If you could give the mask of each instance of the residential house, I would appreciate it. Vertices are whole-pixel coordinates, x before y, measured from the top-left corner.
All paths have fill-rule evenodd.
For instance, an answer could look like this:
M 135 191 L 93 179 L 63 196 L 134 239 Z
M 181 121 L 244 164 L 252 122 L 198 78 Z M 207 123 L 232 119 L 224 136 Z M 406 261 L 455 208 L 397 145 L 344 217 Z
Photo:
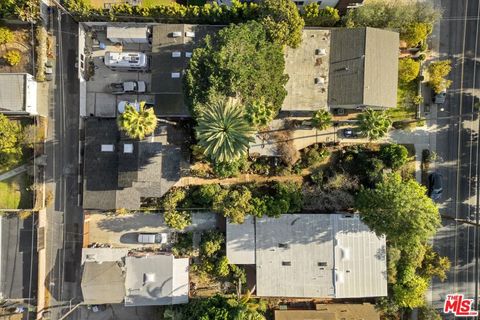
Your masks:
M 127 306 L 140 306 L 167 305 L 188 303 L 189 281 L 188 269 L 189 263 L 187 258 L 178 259 L 170 255 L 157 255 L 153 254 L 141 255 L 129 254 L 128 249 L 118 248 L 84 248 L 82 252 L 82 278 L 81 285 L 84 304 L 100 304 L 123 303 Z
M 359 109 L 366 107 L 371 107 L 375 109 L 384 109 L 396 106 L 397 101 L 398 67 L 398 51 L 399 35 L 395 32 L 371 28 L 357 28 L 353 29 L 341 28 L 328 29 L 308 28 L 303 31 L 302 42 L 299 48 L 287 48 L 285 53 L 286 63 L 285 71 L 289 76 L 289 80 L 286 85 L 287 95 L 281 111 L 298 112 L 313 111 L 330 108 Z
M 311 3 L 315 3 L 319 4 L 320 8 L 324 8 L 328 7 L 337 8 L 340 12 L 341 13 L 345 13 L 347 9 L 355 8 L 360 6 L 362 5 L 364 0 L 293 0 L 298 7 L 303 7 L 303 6 Z
M 377 237 L 360 219 L 358 215 L 350 214 L 290 214 L 275 218 L 257 218 L 249 217 L 244 224 L 227 223 L 227 257 L 231 264 L 255 265 L 256 296 L 306 298 L 355 298 L 387 296 L 386 259 L 386 246 L 384 237 Z
M 8 115 L 14 115 L 31 116 L 38 115 L 37 106 L 37 83 L 32 75 L 25 73 L 0 73 L 0 113 Z
M 113 210 L 121 208 L 132 210 L 139 210 L 143 201 L 161 198 L 180 178 L 180 171 L 188 166 L 188 154 L 184 147 L 186 137 L 182 129 L 176 126 L 162 123 L 158 125 L 154 133 L 142 140 L 134 140 L 130 139 L 119 132 L 115 119 L 103 118 L 85 118 L 84 180 L 83 208 L 95 210 Z

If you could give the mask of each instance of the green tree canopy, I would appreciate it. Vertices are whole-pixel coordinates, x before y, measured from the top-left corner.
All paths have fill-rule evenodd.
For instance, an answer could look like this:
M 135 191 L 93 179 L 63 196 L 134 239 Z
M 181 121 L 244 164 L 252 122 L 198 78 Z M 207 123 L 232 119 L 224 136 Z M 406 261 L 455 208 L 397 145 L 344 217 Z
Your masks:
M 198 140 L 198 144 L 204 148 L 204 153 L 209 157 L 216 162 L 228 162 L 236 160 L 247 154 L 249 143 L 254 141 L 252 136 L 253 132 L 251 128 L 244 118 L 242 108 L 231 100 L 223 99 L 218 98 L 206 105 L 197 119 L 198 124 L 195 128 Z
M 450 261 L 447 257 L 443 257 L 433 250 L 433 247 L 430 245 L 426 245 L 426 249 L 419 273 L 424 277 L 429 278 L 434 277 L 438 277 L 440 281 L 444 281 L 447 277 L 446 274 L 449 269 L 451 265 Z
M 303 28 L 305 24 L 304 21 L 300 15 L 295 3 L 289 0 L 261 0 L 259 7 L 260 18 L 267 31 L 269 38 L 274 42 L 294 48 L 298 47 L 302 41 L 302 36 Z
M 146 135 L 153 133 L 156 127 L 157 123 L 157 119 L 154 112 L 153 108 L 145 108 L 145 102 L 141 102 L 138 111 L 136 110 L 135 106 L 131 105 L 127 105 L 124 112 L 118 116 L 117 121 L 118 126 L 120 130 L 124 131 L 130 138 L 135 139 L 144 139 Z
M 198 116 L 204 105 L 211 101 L 211 97 L 218 95 L 238 98 L 243 106 L 253 105 L 262 101 L 276 114 L 282 105 L 286 94 L 284 86 L 288 80 L 288 76 L 284 74 L 285 61 L 281 46 L 268 41 L 265 29 L 258 21 L 250 21 L 239 25 L 231 25 L 221 30 L 213 36 L 207 36 L 203 46 L 194 50 L 184 78 L 186 95 L 189 103 L 193 109 L 194 116 Z
M 429 2 L 397 1 L 371 0 L 365 2 L 364 5 L 354 10 L 349 10 L 344 18 L 344 22 L 346 26 L 351 28 L 356 27 L 370 27 L 391 29 L 397 31 L 403 34 L 407 33 L 408 28 L 417 23 L 422 23 L 432 25 L 440 18 L 441 12 L 437 9 Z
M 312 26 L 331 27 L 335 26 L 340 19 L 340 16 L 338 10 L 334 8 L 328 7 L 321 9 L 319 4 L 316 2 L 311 2 L 303 6 L 301 14 L 307 26 Z
M 440 93 L 450 87 L 452 81 L 446 79 L 451 70 L 451 60 L 443 60 L 441 61 L 433 62 L 428 66 L 429 80 L 429 84 L 436 93 Z
M 9 29 L 4 27 L 0 27 L 0 44 L 3 44 L 8 43 L 13 41 L 14 37 L 14 36 L 13 32 Z
M 417 78 L 418 75 L 420 70 L 420 62 L 416 61 L 411 58 L 403 58 L 399 60 L 398 73 L 400 82 L 407 83 L 412 81 Z
M 169 227 L 174 229 L 181 230 L 185 229 L 187 226 L 191 224 L 191 215 L 189 212 L 185 211 L 169 210 L 171 211 L 166 211 L 164 215 L 165 223 Z
M 331 113 L 325 110 L 318 110 L 313 116 L 311 120 L 312 124 L 312 126 L 318 129 L 319 130 L 324 130 L 331 126 L 332 124 L 332 117 Z
M 393 144 L 386 144 L 381 146 L 379 154 L 380 158 L 386 166 L 395 170 L 399 168 L 403 165 L 408 161 L 408 150 L 403 145 Z
M 362 134 L 370 140 L 376 140 L 385 136 L 390 128 L 392 123 L 389 117 L 386 112 L 382 111 L 375 111 L 369 108 L 362 113 L 358 114 L 357 118 L 359 130 Z
M 253 210 L 253 206 L 251 201 L 252 197 L 251 191 L 247 187 L 242 187 L 238 189 L 228 190 L 225 189 L 218 193 L 213 202 L 213 210 L 222 214 L 227 218 L 233 223 L 243 223 L 246 215 L 250 214 Z
M 360 211 L 362 220 L 378 235 L 386 235 L 387 240 L 399 247 L 406 247 L 420 243 L 424 243 L 427 239 L 435 234 L 437 228 L 440 224 L 440 218 L 438 209 L 431 199 L 426 194 L 426 188 L 422 186 L 414 180 L 409 180 L 403 181 L 400 175 L 395 173 L 385 176 L 384 180 L 378 184 L 374 189 L 365 189 L 360 192 L 356 199 L 356 208 Z
M 410 46 L 416 46 L 421 42 L 425 40 L 432 30 L 432 25 L 427 23 L 417 22 L 411 24 L 405 28 L 405 30 L 400 34 L 400 38 L 406 42 Z
M 245 118 L 252 127 L 259 128 L 263 128 L 267 126 L 273 119 L 275 115 L 274 109 L 272 106 L 268 106 L 262 99 L 260 101 L 256 101 L 248 105 L 247 106 L 245 112 Z
M 9 119 L 4 115 L 0 113 L 0 166 L 8 166 L 15 162 L 22 154 L 22 144 L 23 140 L 22 127 L 17 121 L 13 121 Z

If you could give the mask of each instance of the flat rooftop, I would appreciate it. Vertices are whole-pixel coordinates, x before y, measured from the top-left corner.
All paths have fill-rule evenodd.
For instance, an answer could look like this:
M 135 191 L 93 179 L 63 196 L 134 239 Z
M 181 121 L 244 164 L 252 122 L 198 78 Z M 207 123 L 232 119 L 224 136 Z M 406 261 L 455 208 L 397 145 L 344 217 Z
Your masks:
M 307 29 L 303 29 L 302 42 L 299 48 L 294 49 L 287 47 L 285 54 L 285 73 L 289 75 L 289 79 L 286 85 L 287 94 L 282 107 L 282 111 L 294 111 L 298 110 L 305 111 L 314 111 L 327 108 L 330 55 L 331 30 Z
M 289 214 L 276 218 L 255 218 L 255 223 L 239 225 L 227 224 L 227 257 L 231 261 L 238 264 L 248 264 L 253 262 L 256 266 L 256 292 L 257 296 L 288 297 L 349 298 L 387 296 L 385 238 L 376 236 L 360 219 L 358 215 L 344 214 Z M 254 246 L 251 242 L 254 237 Z
M 316 304 L 316 310 L 275 310 L 275 320 L 352 320 L 380 320 L 380 313 L 376 310 L 374 305 L 367 303 L 363 304 Z

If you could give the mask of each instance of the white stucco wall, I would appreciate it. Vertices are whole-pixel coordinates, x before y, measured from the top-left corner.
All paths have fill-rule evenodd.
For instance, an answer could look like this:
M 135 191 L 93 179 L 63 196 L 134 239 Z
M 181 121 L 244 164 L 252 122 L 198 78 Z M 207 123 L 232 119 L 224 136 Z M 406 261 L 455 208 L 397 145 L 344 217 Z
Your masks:
M 38 115 L 37 106 L 37 83 L 33 77 L 32 75 L 28 74 L 26 75 L 25 92 L 25 111 L 29 113 L 31 115 Z

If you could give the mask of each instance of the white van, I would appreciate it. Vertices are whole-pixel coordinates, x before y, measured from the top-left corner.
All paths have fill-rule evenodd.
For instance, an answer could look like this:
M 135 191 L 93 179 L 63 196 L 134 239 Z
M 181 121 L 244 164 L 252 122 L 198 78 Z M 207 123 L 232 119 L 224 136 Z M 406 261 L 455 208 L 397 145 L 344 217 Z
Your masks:
M 141 71 L 148 70 L 148 59 L 146 54 L 141 52 L 114 52 L 106 51 L 104 58 L 105 65 L 112 70 L 117 71 Z

